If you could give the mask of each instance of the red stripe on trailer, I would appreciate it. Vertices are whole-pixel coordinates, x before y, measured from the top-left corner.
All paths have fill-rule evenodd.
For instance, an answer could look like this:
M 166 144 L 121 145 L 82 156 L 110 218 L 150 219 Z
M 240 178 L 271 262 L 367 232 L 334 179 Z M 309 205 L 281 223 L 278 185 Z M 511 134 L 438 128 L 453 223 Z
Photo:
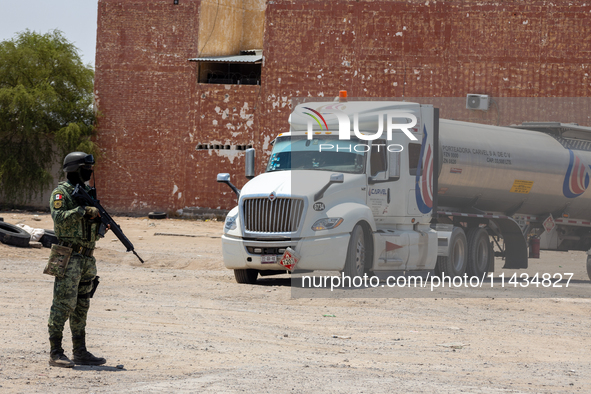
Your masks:
M 471 214 L 456 212 L 450 212 L 438 211 L 438 214 L 442 215 L 451 216 L 472 217 L 482 218 L 497 219 L 506 219 L 510 217 L 502 215 L 482 214 Z
M 591 226 L 591 221 L 577 220 L 567 220 L 560 218 L 556 219 L 555 218 L 555 223 L 562 224 L 569 224 L 587 226 Z

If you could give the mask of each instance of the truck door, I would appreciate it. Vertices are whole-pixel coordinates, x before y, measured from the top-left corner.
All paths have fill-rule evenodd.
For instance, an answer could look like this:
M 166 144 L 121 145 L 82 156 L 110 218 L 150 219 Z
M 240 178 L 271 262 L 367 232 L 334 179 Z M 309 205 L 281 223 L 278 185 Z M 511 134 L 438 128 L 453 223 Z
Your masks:
M 367 202 L 377 223 L 383 221 L 384 218 L 390 216 L 394 206 L 395 202 L 394 196 L 396 184 L 400 177 L 400 154 L 395 147 L 388 150 L 387 140 L 374 140 L 371 146 L 368 170 L 368 191 Z

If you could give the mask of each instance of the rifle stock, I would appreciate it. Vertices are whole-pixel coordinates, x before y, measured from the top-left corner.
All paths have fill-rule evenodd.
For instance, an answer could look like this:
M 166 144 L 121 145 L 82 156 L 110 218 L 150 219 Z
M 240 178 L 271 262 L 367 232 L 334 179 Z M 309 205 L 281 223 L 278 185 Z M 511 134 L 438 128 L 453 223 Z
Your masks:
M 92 206 L 98 209 L 99 211 L 101 223 L 99 227 L 99 236 L 103 238 L 108 227 L 127 249 L 126 252 L 133 252 L 133 254 L 137 256 L 141 263 L 145 263 L 142 259 L 136 252 L 132 243 L 125 235 L 119 226 L 100 204 L 98 200 L 92 198 L 86 190 L 78 184 L 75 188 L 72 195 L 76 200 L 87 206 Z

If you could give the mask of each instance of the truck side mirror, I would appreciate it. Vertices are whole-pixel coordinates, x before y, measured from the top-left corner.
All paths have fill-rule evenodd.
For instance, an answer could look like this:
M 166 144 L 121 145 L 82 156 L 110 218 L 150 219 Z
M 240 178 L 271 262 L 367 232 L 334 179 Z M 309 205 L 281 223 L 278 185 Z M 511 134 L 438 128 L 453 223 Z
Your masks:
M 230 181 L 230 174 L 228 173 L 218 173 L 217 176 L 217 182 L 224 183 L 226 183 Z
M 251 179 L 255 177 L 255 150 L 254 148 L 250 148 L 245 151 L 245 177 L 249 179 Z
M 320 199 L 324 196 L 324 193 L 330 186 L 331 185 L 335 183 L 343 183 L 344 181 L 344 174 L 340 173 L 332 173 L 330 177 L 329 182 L 318 191 L 314 196 L 314 202 L 318 201 Z
M 392 152 L 389 156 L 390 161 L 389 164 L 388 170 L 389 174 L 388 174 L 390 179 L 391 178 L 399 179 L 400 175 L 400 152 Z
M 228 173 L 218 173 L 217 176 L 217 182 L 227 184 L 238 197 L 240 197 L 240 190 L 237 189 L 230 181 L 230 174 Z
M 340 173 L 335 173 L 330 175 L 330 183 L 343 183 L 344 181 L 344 174 Z

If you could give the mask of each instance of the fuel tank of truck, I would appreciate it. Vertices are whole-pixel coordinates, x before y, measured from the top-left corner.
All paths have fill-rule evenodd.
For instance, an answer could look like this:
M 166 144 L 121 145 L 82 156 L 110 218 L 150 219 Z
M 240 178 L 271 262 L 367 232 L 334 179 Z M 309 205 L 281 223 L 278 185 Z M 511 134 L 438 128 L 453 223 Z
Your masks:
M 486 212 L 500 212 L 510 215 L 516 213 L 532 215 L 567 214 L 572 218 L 591 219 L 591 192 L 586 192 L 589 185 L 591 154 L 588 141 L 574 140 L 535 131 L 462 122 L 441 119 L 439 135 L 440 147 L 440 172 L 438 180 L 438 207 L 458 208 L 465 211 L 471 208 Z

